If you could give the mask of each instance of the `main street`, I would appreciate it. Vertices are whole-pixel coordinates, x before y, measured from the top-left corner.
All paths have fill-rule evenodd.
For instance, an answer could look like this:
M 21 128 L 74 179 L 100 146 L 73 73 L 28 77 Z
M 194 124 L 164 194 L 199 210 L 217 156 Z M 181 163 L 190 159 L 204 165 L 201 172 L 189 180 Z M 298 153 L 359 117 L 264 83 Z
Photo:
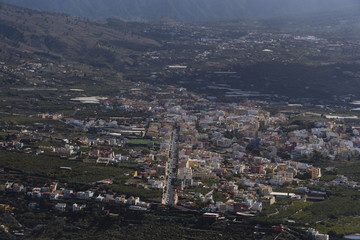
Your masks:
M 177 153 L 177 131 L 175 128 L 172 133 L 172 137 L 171 142 L 169 157 L 167 172 L 167 176 L 166 189 L 165 196 L 163 199 L 163 203 L 169 205 L 176 205 L 177 201 L 176 188 L 175 183 L 176 185 L 177 173 L 178 158 Z

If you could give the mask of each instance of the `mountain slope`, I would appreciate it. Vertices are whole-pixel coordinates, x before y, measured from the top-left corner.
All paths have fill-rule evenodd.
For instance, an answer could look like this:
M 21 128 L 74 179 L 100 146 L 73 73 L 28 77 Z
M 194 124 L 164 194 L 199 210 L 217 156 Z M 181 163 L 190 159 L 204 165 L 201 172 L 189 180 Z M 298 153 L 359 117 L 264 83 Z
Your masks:
M 283 16 L 291 14 L 298 14 L 330 11 L 342 9 L 358 8 L 360 5 L 358 1 L 354 0 L 256 0 L 165 0 L 66 0 L 1 0 L 1 1 L 13 4 L 35 9 L 54 12 L 67 13 L 76 16 L 99 19 L 102 18 L 114 17 L 129 20 L 152 20 L 160 18 L 171 18 L 175 20 L 185 21 L 227 19 L 244 18 L 262 18 L 266 17 Z
M 0 3 L 0 53 L 9 52 L 21 52 L 46 56 L 59 59 L 64 59 L 72 61 L 77 61 L 95 66 L 102 66 L 110 68 L 117 68 L 119 71 L 125 64 L 132 64 L 132 60 L 129 56 L 137 51 L 142 52 L 148 47 L 160 47 L 159 43 L 153 40 L 136 35 L 132 33 L 130 34 L 120 28 L 116 29 L 108 26 L 110 20 L 105 22 L 94 22 L 87 20 L 83 20 L 60 14 L 53 14 L 26 9 Z

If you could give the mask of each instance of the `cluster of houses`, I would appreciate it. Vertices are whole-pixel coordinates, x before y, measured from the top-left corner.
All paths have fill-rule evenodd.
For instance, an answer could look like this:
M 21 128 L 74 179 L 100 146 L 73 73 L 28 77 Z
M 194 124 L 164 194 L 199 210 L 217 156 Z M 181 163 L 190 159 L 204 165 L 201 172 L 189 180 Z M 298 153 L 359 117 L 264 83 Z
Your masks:
M 307 231 L 308 234 L 312 239 L 317 240 L 329 240 L 329 235 L 327 234 L 320 234 L 319 232 L 312 228 L 309 228 Z
M 55 182 L 48 186 L 30 188 L 18 183 L 8 182 L 0 189 L 5 191 L 22 193 L 33 198 L 34 200 L 39 199 L 44 199 L 52 201 L 60 201 L 63 199 L 73 199 L 74 201 L 79 200 L 93 202 L 104 202 L 128 205 L 131 210 L 143 211 L 147 211 L 150 207 L 150 203 L 142 201 L 141 202 L 139 197 L 134 197 L 132 196 L 128 197 L 125 195 L 103 194 L 99 194 L 95 195 L 95 191 L 90 190 L 74 192 L 73 190 L 62 188 L 58 189 L 58 183 Z M 72 211 L 76 212 L 82 210 L 86 208 L 86 204 L 72 203 Z M 55 206 L 56 209 L 63 212 L 67 210 L 67 204 L 65 203 L 58 202 Z M 28 206 L 32 209 L 38 209 L 39 205 L 38 201 L 31 201 Z
M 18 141 L 10 141 L 8 142 L 0 142 L 0 147 L 5 148 L 10 150 L 13 149 L 21 149 L 25 146 L 24 145 L 22 142 Z

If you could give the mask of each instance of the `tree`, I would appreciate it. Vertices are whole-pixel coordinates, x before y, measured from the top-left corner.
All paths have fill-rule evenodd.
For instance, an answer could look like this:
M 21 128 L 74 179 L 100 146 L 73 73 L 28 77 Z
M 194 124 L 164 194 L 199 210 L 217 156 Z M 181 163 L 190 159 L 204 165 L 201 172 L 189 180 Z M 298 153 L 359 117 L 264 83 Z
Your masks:
M 301 180 L 307 180 L 312 178 L 311 174 L 309 172 L 305 172 L 307 173 L 299 174 L 295 177 L 298 178 Z
M 226 166 L 224 167 L 228 167 L 231 163 L 228 159 L 224 159 L 223 164 Z

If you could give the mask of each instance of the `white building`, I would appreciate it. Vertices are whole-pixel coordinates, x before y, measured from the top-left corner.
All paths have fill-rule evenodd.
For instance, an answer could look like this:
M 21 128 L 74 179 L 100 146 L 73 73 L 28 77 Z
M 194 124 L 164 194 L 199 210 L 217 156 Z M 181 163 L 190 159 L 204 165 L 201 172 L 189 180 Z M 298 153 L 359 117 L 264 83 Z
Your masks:
M 313 238 L 311 239 L 318 240 L 329 240 L 329 235 L 327 234 L 320 234 L 319 232 L 312 228 L 309 228 L 307 231 L 307 233 Z
M 86 207 L 86 205 L 77 205 L 75 202 L 72 206 L 72 210 L 73 212 L 80 211 Z
M 104 197 L 100 195 L 97 195 L 99 196 L 95 198 L 95 201 L 102 202 L 104 199 Z
M 56 206 L 55 206 L 58 211 L 65 212 L 66 210 L 66 203 L 57 203 Z
M 49 195 L 49 199 L 52 200 L 58 200 L 59 194 L 55 193 L 53 193 Z
M 251 208 L 252 210 L 260 212 L 262 211 L 262 203 L 261 202 L 257 202 L 253 204 Z

